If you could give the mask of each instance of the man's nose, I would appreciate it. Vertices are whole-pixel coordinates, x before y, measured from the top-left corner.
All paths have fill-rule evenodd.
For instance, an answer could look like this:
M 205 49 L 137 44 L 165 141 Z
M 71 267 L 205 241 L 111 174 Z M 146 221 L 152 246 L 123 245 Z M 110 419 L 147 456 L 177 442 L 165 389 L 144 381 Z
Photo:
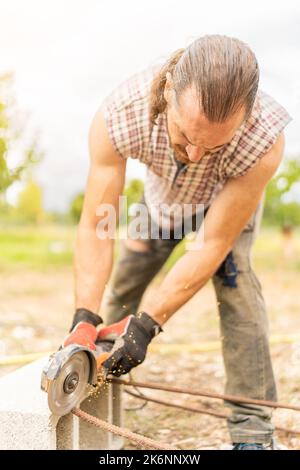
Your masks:
M 204 156 L 205 152 L 205 150 L 190 144 L 185 147 L 189 160 L 193 162 L 197 162 Z

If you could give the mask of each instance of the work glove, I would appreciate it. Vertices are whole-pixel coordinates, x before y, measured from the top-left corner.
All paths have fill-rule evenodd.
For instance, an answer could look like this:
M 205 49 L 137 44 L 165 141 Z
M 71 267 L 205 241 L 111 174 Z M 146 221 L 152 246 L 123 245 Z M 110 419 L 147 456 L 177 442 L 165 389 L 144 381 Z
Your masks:
M 116 340 L 108 358 L 102 364 L 110 373 L 118 377 L 123 374 L 128 373 L 130 370 L 143 362 L 145 358 L 148 345 L 155 336 L 163 330 L 159 324 L 145 312 L 140 312 L 135 316 L 131 314 L 119 322 L 113 324 L 102 328 L 98 334 L 98 340 Z
M 84 308 L 80 308 L 75 311 L 72 325 L 67 336 L 63 339 L 62 347 L 65 347 L 71 344 L 77 344 L 88 347 L 90 349 L 95 350 L 96 348 L 95 342 L 97 338 L 98 332 L 96 326 L 104 322 L 101 317 Z

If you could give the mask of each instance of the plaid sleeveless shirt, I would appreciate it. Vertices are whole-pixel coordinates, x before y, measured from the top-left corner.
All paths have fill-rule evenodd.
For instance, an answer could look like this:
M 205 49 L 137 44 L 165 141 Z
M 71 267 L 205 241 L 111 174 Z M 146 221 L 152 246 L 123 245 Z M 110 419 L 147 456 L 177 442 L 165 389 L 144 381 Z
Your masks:
M 185 204 L 192 204 L 192 212 L 196 211 L 197 204 L 203 204 L 206 209 L 228 179 L 246 174 L 272 146 L 277 137 L 292 119 L 286 110 L 272 97 L 259 89 L 251 115 L 237 130 L 232 140 L 216 152 L 205 154 L 200 161 L 179 166 L 169 142 L 165 112 L 160 114 L 154 127 L 149 120 L 149 96 L 151 84 L 154 76 L 159 70 L 162 65 L 154 65 L 134 75 L 122 83 L 109 94 L 102 102 L 101 108 L 110 138 L 114 148 L 122 159 L 126 159 L 130 157 L 139 160 L 147 166 L 144 197 L 154 219 L 159 220 L 161 225 L 170 221 L 170 215 L 174 214 Z M 164 208 L 159 219 L 159 208 L 162 203 Z

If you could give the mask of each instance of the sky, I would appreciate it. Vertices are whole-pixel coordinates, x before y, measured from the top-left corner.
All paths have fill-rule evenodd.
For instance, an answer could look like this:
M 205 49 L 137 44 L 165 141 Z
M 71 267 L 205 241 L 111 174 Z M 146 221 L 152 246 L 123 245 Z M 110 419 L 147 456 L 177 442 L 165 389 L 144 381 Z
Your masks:
M 14 90 L 19 108 L 26 112 L 27 129 L 38 132 L 40 145 L 45 154 L 42 162 L 35 171 L 35 177 L 43 187 L 45 207 L 49 210 L 65 211 L 69 206 L 71 199 L 80 191 L 84 190 L 89 163 L 88 146 L 88 131 L 93 117 L 103 98 L 126 78 L 151 64 L 167 59 L 168 55 L 178 48 L 185 47 L 195 39 L 205 34 L 223 34 L 236 37 L 248 43 L 257 56 L 261 71 L 260 88 L 270 94 L 286 108 L 293 118 L 286 130 L 286 154 L 292 155 L 300 154 L 300 4 L 299 0 L 269 1 L 253 0 L 247 4 L 237 0 L 217 1 L 186 0 L 182 1 L 157 0 L 28 0 L 0 0 L 1 21 L 0 34 L 0 74 L 12 71 L 15 77 Z M 139 162 L 132 160 L 128 163 L 127 178 L 144 177 L 144 168 Z M 12 201 L 16 196 L 18 187 L 14 187 L 10 195 Z

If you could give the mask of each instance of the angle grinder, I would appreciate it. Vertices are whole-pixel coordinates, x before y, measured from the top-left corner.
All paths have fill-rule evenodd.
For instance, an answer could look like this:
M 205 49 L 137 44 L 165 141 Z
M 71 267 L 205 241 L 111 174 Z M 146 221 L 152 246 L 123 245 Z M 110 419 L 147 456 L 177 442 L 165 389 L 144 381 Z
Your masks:
M 96 350 L 92 350 L 84 346 L 72 344 L 60 349 L 49 357 L 48 362 L 43 370 L 41 380 L 41 389 L 48 393 L 48 404 L 51 411 L 54 415 L 62 416 L 68 414 L 73 408 L 78 406 L 87 395 L 88 385 L 97 386 L 99 373 L 104 381 L 108 371 L 102 365 L 109 355 L 114 343 L 114 340 L 103 340 L 96 343 Z

